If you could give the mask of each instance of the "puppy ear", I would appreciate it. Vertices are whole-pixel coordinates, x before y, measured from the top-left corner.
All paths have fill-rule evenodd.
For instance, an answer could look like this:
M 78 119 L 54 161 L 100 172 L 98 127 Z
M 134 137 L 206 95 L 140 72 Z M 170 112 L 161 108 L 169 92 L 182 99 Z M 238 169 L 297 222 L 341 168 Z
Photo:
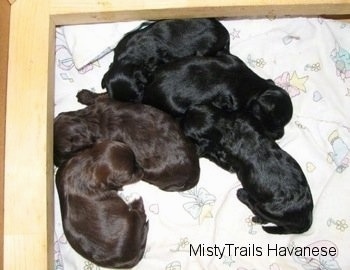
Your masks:
M 112 72 L 113 66 L 114 68 L 113 63 L 111 63 L 108 70 L 105 73 L 101 81 L 101 85 L 102 89 L 107 89 L 109 81 L 111 80 L 111 74 L 115 73 L 115 71 L 113 71 Z
M 249 109 L 257 119 L 261 119 L 268 116 L 270 113 L 274 112 L 278 102 L 278 98 L 281 94 L 279 92 L 274 90 L 275 89 L 267 89 L 258 96 L 251 101 L 248 106 Z
M 238 107 L 237 101 L 236 103 L 232 95 L 228 93 L 221 93 L 219 94 L 213 98 L 211 104 L 217 108 L 227 111 L 233 111 L 237 109 Z
M 146 84 L 148 80 L 147 79 L 146 77 L 141 70 L 136 70 L 134 73 L 134 77 L 135 79 L 143 84 Z
M 253 99 L 253 100 L 249 102 L 248 107 L 249 112 L 253 115 L 256 119 L 261 120 L 262 117 L 264 113 L 261 105 L 259 101 L 255 99 Z

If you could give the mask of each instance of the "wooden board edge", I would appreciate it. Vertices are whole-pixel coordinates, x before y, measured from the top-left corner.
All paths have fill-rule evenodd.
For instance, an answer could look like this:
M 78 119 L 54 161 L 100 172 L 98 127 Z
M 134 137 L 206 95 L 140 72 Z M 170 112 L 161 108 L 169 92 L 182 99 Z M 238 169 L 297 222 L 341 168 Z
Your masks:
M 3 269 L 3 247 L 4 217 L 4 174 L 5 152 L 5 132 L 6 110 L 6 98 L 7 86 L 8 64 L 9 42 L 9 36 L 10 14 L 10 4 L 6 1 L 1 1 L 0 6 L 0 40 L 1 38 L 0 45 L 0 216 L 1 214 L 0 221 L 0 269 Z

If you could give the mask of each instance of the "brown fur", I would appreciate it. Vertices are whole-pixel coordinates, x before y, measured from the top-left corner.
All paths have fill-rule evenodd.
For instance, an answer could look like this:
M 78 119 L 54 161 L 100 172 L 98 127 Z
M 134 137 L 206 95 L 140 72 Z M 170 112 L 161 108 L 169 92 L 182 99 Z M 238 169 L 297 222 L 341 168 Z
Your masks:
M 199 161 L 194 145 L 186 138 L 177 122 L 169 115 L 155 108 L 142 104 L 135 104 L 110 100 L 107 95 L 99 95 L 83 89 L 78 95 L 79 102 L 90 104 L 84 109 L 59 114 L 54 120 L 54 152 L 55 164 L 59 166 L 65 160 L 83 149 L 90 147 L 99 139 L 107 139 L 125 142 L 133 151 L 139 164 L 144 170 L 143 180 L 155 185 L 164 190 L 171 191 L 181 191 L 189 189 L 196 185 L 199 179 Z
M 125 143 L 106 141 L 97 143 L 91 148 L 82 151 L 64 163 L 58 170 L 56 176 L 56 182 L 60 203 L 64 233 L 71 246 L 81 255 L 92 262 L 100 266 L 118 268 L 132 267 L 140 261 L 144 253 L 148 230 L 148 224 L 141 198 L 127 205 L 117 193 L 123 185 L 136 182 L 142 177 L 143 171 L 136 162 L 135 157 L 131 149 Z

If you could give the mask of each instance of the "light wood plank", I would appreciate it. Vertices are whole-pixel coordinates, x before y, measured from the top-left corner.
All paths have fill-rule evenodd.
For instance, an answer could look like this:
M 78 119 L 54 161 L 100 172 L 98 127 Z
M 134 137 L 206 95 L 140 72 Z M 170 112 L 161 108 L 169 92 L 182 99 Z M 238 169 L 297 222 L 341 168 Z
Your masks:
M 24 0 L 18 0 L 11 7 L 10 30 L 9 45 L 10 43 L 7 95 L 7 100 L 5 160 L 4 233 L 4 269 L 52 269 L 53 263 L 52 249 L 53 243 L 53 235 L 52 231 L 53 221 L 53 207 L 52 203 L 53 191 L 52 150 L 50 153 L 52 139 L 48 140 L 48 136 L 51 136 L 48 127 L 52 121 L 52 95 L 48 90 L 49 80 L 48 71 L 49 63 L 48 59 L 50 30 L 49 11 L 49 2 L 45 0 L 36 0 L 36 2 Z M 47 178 L 49 170 L 51 177 Z
M 1 217 L 5 214 L 3 213 L 4 199 L 4 171 L 5 149 L 5 133 L 6 99 L 7 77 L 8 60 L 9 38 L 10 11 L 10 4 L 5 0 L 0 0 L 0 16 L 1 20 L 0 29 L 0 213 Z M 0 262 L 4 261 L 3 260 L 3 235 L 4 219 L 0 217 Z M 0 269 L 3 269 L 1 262 Z
M 188 17 L 221 17 L 264 16 L 273 17 L 289 15 L 300 16 L 314 16 L 326 14 L 340 15 L 345 14 L 350 15 L 350 0 L 335 0 L 331 1 L 323 0 L 282 0 L 278 1 L 264 0 L 239 0 L 235 1 L 227 0 L 200 0 L 184 1 L 186 0 L 172 1 L 155 0 L 145 1 L 140 0 L 130 1 L 96 0 L 77 0 L 73 6 L 70 0 L 52 0 L 51 13 L 56 15 L 57 24 L 70 24 L 100 22 L 108 22 L 120 20 L 147 19 L 177 18 Z
M 52 160 L 53 80 L 54 24 L 88 23 L 142 19 L 218 16 L 238 17 L 247 16 L 314 15 L 330 14 L 337 15 L 350 14 L 350 0 L 316 0 L 284 0 L 280 1 L 254 0 L 200 0 L 136 0 L 126 1 L 104 0 L 12 0 L 11 18 L 6 126 L 5 167 L 4 252 L 4 270 L 19 269 L 53 269 L 53 181 Z M 4 19 L 0 18 L 2 24 Z

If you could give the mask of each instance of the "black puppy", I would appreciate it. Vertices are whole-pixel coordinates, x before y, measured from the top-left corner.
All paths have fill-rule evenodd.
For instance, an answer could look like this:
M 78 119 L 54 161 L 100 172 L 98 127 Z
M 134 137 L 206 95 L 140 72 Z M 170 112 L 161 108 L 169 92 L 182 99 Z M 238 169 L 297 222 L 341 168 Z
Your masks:
M 264 133 L 273 139 L 277 139 L 282 137 L 284 133 L 284 127 L 290 120 L 292 116 L 293 110 L 291 99 L 287 92 L 283 89 L 275 85 L 272 80 L 266 80 L 260 77 L 255 73 L 242 61 L 238 57 L 229 54 L 225 54 L 214 57 L 189 57 L 173 62 L 164 65 L 154 73 L 153 80 L 145 87 L 143 103 L 152 105 L 180 119 L 189 107 L 198 104 L 211 104 L 219 108 L 230 111 L 245 111 L 260 121 L 264 127 Z
M 128 33 L 122 38 L 114 50 L 114 59 L 108 70 L 101 81 L 102 88 L 106 88 L 110 96 L 114 99 L 122 101 L 126 101 L 141 102 L 143 93 L 144 86 L 148 81 L 150 76 L 157 67 L 163 64 L 173 60 L 192 55 L 214 55 L 219 51 L 229 52 L 229 34 L 226 28 L 216 19 L 178 19 L 176 20 L 163 20 L 141 25 L 139 29 Z
M 125 203 L 118 193 L 124 185 L 133 183 L 141 179 L 143 173 L 142 169 L 136 162 L 134 154 L 128 146 L 120 142 L 102 141 L 97 143 L 91 148 L 82 151 L 63 164 L 56 173 L 56 184 L 59 197 L 64 233 L 71 246 L 81 255 L 92 262 L 100 266 L 114 268 L 130 268 L 136 265 L 141 259 L 144 253 L 147 239 L 148 223 L 141 198 L 133 201 L 129 204 Z
M 107 94 L 103 95 L 96 94 L 86 90 L 78 92 L 78 100 L 88 106 L 80 110 L 60 113 L 54 120 L 54 155 L 55 165 L 60 166 L 63 162 L 83 149 L 91 147 L 97 140 L 106 139 L 124 142 L 132 149 L 138 162 L 144 170 L 143 180 L 164 190 L 171 191 L 181 191 L 189 189 L 197 184 L 200 172 L 199 161 L 194 144 L 184 135 L 179 124 L 169 115 L 160 110 L 146 105 L 115 101 L 111 100 Z
M 255 215 L 252 221 L 264 224 L 270 222 L 277 226 L 262 226 L 266 232 L 276 234 L 299 233 L 307 231 L 311 225 L 312 221 L 313 202 L 311 192 L 304 174 L 297 162 L 286 152 L 279 147 L 274 141 L 261 134 L 261 124 L 256 120 L 242 113 L 227 113 L 213 106 L 204 105 L 189 109 L 186 114 L 183 123 L 184 132 L 197 144 L 200 155 L 209 159 L 224 169 L 236 173 L 244 188 L 238 190 L 237 195 L 238 199 L 249 207 Z

